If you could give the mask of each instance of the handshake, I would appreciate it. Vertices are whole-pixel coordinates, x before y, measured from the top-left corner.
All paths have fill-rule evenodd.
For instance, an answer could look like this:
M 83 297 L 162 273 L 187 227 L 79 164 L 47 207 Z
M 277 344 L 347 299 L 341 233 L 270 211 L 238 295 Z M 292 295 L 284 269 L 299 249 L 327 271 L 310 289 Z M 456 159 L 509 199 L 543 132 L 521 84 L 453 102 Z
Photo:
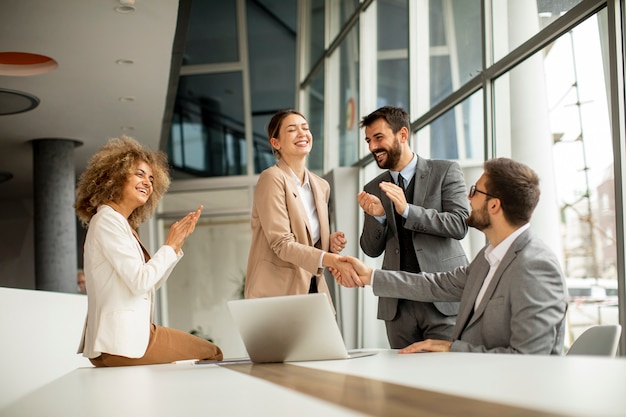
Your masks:
M 338 284 L 347 288 L 362 287 L 371 284 L 371 278 L 373 270 L 358 259 L 350 256 L 338 256 L 329 268 L 329 269 Z

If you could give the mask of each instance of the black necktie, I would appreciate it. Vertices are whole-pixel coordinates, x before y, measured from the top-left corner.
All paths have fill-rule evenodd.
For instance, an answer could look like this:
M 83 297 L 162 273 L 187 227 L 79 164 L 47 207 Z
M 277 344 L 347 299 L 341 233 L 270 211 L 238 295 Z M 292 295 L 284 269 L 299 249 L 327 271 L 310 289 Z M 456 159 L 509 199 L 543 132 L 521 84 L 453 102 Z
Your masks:
M 398 174 L 398 178 L 397 185 L 403 189 L 404 191 L 405 189 L 405 187 L 404 180 L 401 174 Z

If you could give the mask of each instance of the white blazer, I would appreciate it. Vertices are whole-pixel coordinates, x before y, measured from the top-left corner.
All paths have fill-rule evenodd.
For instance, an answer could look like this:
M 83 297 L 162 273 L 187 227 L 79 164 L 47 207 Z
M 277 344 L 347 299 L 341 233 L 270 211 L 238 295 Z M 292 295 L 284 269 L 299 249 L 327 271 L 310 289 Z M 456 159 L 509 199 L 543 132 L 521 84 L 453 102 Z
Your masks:
M 87 231 L 84 249 L 84 267 L 88 300 L 88 311 L 84 330 L 78 352 L 89 358 L 98 357 L 102 352 L 132 358 L 141 358 L 145 353 L 149 340 L 155 290 L 165 282 L 174 267 L 183 255 L 181 250 L 177 255 L 171 246 L 163 245 L 146 264 L 143 252 L 126 218 L 107 205 L 101 205 L 91 220 Z

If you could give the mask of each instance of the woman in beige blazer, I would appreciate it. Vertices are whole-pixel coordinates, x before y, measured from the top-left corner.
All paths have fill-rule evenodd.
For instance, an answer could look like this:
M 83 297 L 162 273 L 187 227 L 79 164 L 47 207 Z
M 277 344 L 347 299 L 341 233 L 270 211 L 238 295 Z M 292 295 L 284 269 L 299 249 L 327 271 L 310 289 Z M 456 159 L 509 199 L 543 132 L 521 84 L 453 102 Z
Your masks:
M 295 110 L 282 110 L 275 114 L 268 125 L 268 138 L 278 162 L 261 173 L 255 189 L 251 221 L 252 239 L 249 255 L 245 285 L 245 298 L 263 297 L 302 294 L 318 292 L 327 294 L 331 303 L 330 294 L 322 273 L 324 267 L 344 268 L 344 272 L 358 279 L 350 267 L 346 269 L 346 263 L 339 263 L 337 254 L 345 247 L 346 239 L 342 232 L 330 233 L 328 206 L 330 187 L 327 181 L 306 169 L 306 159 L 312 148 L 312 135 L 305 117 Z
M 166 191 L 170 182 L 166 157 L 163 153 L 145 150 L 135 139 L 123 136 L 111 140 L 90 159 L 87 169 L 79 179 L 75 207 L 78 218 L 88 227 L 84 249 L 84 267 L 88 300 L 88 313 L 78 353 L 83 353 L 96 367 L 154 364 L 192 359 L 221 360 L 223 356 L 219 347 L 208 341 L 179 330 L 157 326 L 152 321 L 154 293 L 166 280 L 174 267 L 183 255 L 182 246 L 187 237 L 192 233 L 201 213 L 202 206 L 172 225 L 164 245 L 151 256 L 139 240 L 136 230 L 139 224 L 154 213 L 160 199 Z

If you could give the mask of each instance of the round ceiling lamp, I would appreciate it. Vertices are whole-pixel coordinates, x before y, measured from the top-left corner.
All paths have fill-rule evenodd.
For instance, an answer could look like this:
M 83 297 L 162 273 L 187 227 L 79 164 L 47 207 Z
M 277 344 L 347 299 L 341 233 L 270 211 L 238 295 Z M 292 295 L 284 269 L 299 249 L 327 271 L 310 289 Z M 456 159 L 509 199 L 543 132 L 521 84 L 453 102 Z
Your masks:
M 20 52 L 0 52 L 0 76 L 30 76 L 43 74 L 54 70 L 58 67 L 58 63 L 53 59 L 43 55 Z
M 30 94 L 24 92 L 5 89 L 0 88 L 0 116 L 5 115 L 9 115 L 21 113 L 32 110 L 38 106 L 40 102 L 38 98 Z

